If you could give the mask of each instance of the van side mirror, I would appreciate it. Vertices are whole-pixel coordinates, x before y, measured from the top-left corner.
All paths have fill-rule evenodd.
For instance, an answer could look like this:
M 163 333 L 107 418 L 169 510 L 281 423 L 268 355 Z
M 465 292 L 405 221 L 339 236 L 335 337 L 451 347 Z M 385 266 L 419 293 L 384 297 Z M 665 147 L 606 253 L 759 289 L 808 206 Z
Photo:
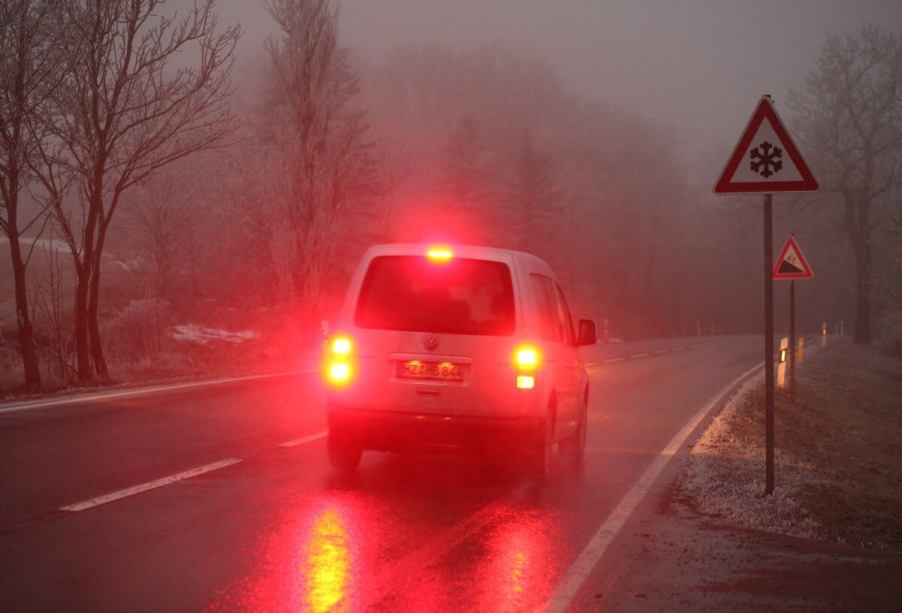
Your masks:
M 597 341 L 597 328 L 596 324 L 593 320 L 585 319 L 579 321 L 578 327 L 577 346 L 595 345 Z

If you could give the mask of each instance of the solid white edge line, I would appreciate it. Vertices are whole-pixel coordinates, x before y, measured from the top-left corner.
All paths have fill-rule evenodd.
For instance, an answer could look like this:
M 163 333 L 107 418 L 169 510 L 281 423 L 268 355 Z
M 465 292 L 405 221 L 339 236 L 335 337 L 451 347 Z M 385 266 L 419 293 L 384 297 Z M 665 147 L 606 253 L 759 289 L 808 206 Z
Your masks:
M 646 353 L 638 353 L 640 354 L 635 354 L 630 356 L 631 359 L 634 359 L 648 356 L 650 354 Z
M 763 368 L 765 364 L 761 363 L 746 371 L 730 382 L 700 409 L 691 418 L 661 452 L 594 534 L 582 551 L 563 576 L 543 610 L 555 613 L 566 611 L 582 586 L 636 507 L 686 440 L 700 423 L 721 401 L 734 387 Z
M 324 438 L 328 435 L 327 431 L 323 431 L 318 433 L 278 444 L 279 447 L 292 447 L 311 442 Z
M 85 510 L 128 497 L 150 490 L 162 487 L 169 484 L 210 472 L 241 462 L 241 458 L 231 458 L 225 460 L 197 467 L 152 481 L 114 492 L 60 508 L 61 511 L 77 512 Z
M 603 360 L 603 363 L 607 364 L 608 363 L 612 363 L 624 361 L 627 359 L 623 357 L 618 357 L 616 358 L 611 358 Z
M 657 355 L 665 353 L 669 352 L 668 351 L 667 349 L 660 349 L 652 352 L 653 355 Z
M 58 399 L 27 401 L 6 406 L 0 405 L 0 413 L 12 412 L 94 401 L 144 395 L 230 383 L 313 373 L 316 369 L 297 370 L 259 375 L 255 375 L 172 384 L 117 391 L 111 391 L 85 395 L 81 395 Z

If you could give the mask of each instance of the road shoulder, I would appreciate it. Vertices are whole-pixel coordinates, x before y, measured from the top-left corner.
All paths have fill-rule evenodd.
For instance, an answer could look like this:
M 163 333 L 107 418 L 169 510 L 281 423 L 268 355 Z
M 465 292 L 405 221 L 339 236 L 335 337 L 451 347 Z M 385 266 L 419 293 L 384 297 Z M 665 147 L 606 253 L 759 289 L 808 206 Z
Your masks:
M 902 573 L 902 556 L 840 544 L 820 542 L 726 525 L 717 518 L 701 514 L 679 495 L 671 478 L 634 518 L 621 539 L 615 543 L 607 558 L 617 560 L 617 571 L 604 573 L 586 597 L 588 609 L 657 611 L 661 610 L 722 611 L 767 610 L 848 610 L 895 611 L 902 598 L 902 587 L 898 580 Z
M 897 610 L 902 598 L 902 554 L 892 546 L 896 522 L 875 511 L 871 498 L 877 494 L 892 498 L 884 480 L 895 475 L 896 463 L 887 460 L 895 442 L 884 431 L 885 413 L 892 412 L 896 370 L 891 361 L 869 360 L 860 350 L 845 346 L 819 356 L 800 389 L 805 398 L 792 408 L 783 402 L 782 438 L 778 466 L 782 498 L 763 499 L 763 464 L 757 450 L 764 443 L 747 440 L 764 429 L 754 409 L 748 417 L 741 411 L 760 406 L 760 385 L 751 379 L 708 424 L 698 430 L 660 478 L 602 560 L 583 592 L 579 610 L 689 610 L 693 611 L 800 610 Z M 864 480 L 859 466 L 853 479 L 832 465 L 837 449 L 857 458 L 846 464 L 869 463 L 879 467 Z M 837 431 L 830 418 L 857 426 L 823 443 L 827 432 Z M 827 489 L 817 502 L 801 495 L 813 484 Z M 858 510 L 841 523 L 834 508 Z M 868 546 L 869 537 L 889 535 L 879 546 Z M 714 467 L 701 473 L 705 487 L 698 487 L 699 463 Z M 857 373 L 844 361 L 853 360 L 861 370 Z M 808 468 L 793 479 L 790 469 Z M 868 534 L 860 531 L 863 524 L 874 524 Z M 719 470 L 724 464 L 733 467 L 730 471 Z

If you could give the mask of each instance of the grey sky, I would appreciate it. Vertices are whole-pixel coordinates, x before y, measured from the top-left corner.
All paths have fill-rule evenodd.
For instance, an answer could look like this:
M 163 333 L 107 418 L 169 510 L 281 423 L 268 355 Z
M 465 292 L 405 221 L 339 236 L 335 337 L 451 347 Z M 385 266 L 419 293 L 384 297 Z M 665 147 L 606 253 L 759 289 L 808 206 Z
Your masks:
M 514 51 L 524 51 L 556 68 L 569 88 L 588 97 L 602 98 L 673 128 L 690 146 L 693 156 L 716 147 L 732 147 L 761 93 L 771 93 L 785 116 L 786 93 L 813 67 L 826 34 L 857 29 L 867 21 L 892 29 L 902 29 L 902 0 L 674 0 L 670 1 L 482 0 L 345 0 L 341 4 L 341 39 L 360 56 L 376 61 L 395 46 L 436 40 L 460 48 L 498 43 Z M 258 52 L 272 26 L 259 0 L 218 0 L 223 23 L 240 22 L 245 30 L 240 52 L 245 59 Z

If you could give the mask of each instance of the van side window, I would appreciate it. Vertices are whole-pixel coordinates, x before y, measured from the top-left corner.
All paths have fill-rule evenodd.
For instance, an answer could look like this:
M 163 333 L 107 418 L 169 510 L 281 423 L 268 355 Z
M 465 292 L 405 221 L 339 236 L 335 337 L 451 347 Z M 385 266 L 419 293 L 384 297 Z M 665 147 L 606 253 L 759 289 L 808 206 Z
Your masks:
M 538 310 L 540 326 L 540 335 L 543 340 L 555 341 L 559 342 L 565 340 L 565 328 L 556 296 L 554 283 L 549 277 L 538 274 L 531 274 L 530 276 Z
M 560 309 L 564 322 L 564 328 L 568 343 L 572 345 L 576 345 L 576 337 L 573 326 L 571 315 L 565 298 L 562 291 L 559 286 L 555 285 Z

